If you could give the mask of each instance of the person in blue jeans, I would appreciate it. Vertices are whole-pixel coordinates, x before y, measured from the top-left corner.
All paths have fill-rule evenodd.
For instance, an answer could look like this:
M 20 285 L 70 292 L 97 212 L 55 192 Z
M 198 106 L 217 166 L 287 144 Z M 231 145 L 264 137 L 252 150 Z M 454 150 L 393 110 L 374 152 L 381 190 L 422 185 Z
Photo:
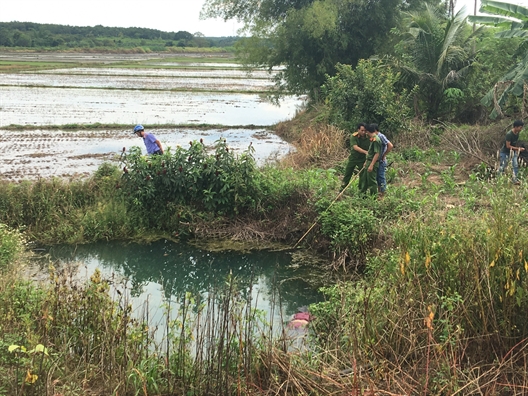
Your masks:
M 387 188 L 386 177 L 385 175 L 387 166 L 386 155 L 391 152 L 394 146 L 388 139 L 385 135 L 380 132 L 377 124 L 370 124 L 372 129 L 376 131 L 379 138 L 381 142 L 381 152 L 379 158 L 379 166 L 377 172 L 378 196 L 381 199 L 385 193 Z
M 501 176 L 508 164 L 511 155 L 512 159 L 513 175 L 512 182 L 517 185 L 520 184 L 518 177 L 518 172 L 519 168 L 518 161 L 518 157 L 520 152 L 524 151 L 524 147 L 516 147 L 517 142 L 519 138 L 519 133 L 523 128 L 524 122 L 520 120 L 514 121 L 512 130 L 506 134 L 505 141 L 500 151 L 500 164 L 498 172 L 498 175 Z

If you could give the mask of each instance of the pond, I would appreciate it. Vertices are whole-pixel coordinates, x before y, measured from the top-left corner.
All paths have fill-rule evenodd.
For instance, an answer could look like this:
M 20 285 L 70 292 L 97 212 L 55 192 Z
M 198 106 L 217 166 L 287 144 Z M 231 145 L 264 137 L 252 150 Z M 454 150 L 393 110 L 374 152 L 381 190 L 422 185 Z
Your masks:
M 74 246 L 58 246 L 46 248 L 45 264 L 49 259 L 58 270 L 69 269 L 79 279 L 88 278 L 98 268 L 106 279 L 111 279 L 114 289 L 119 289 L 121 293 L 128 291 L 134 311 L 138 315 L 142 314 L 146 300 L 151 312 L 149 318 L 151 326 L 163 328 L 164 315 L 162 306 L 168 299 L 177 308 L 187 293 L 205 300 L 208 293 L 226 281 L 229 275 L 233 276 L 240 291 L 248 294 L 248 299 L 253 307 L 269 315 L 268 319 L 278 324 L 282 324 L 301 307 L 319 301 L 321 297 L 317 289 L 325 276 L 324 269 L 316 265 L 310 266 L 298 264 L 303 259 L 289 250 L 263 250 L 241 251 L 229 250 L 215 251 L 205 247 L 163 240 L 146 244 L 141 244 L 118 242 L 105 242 Z

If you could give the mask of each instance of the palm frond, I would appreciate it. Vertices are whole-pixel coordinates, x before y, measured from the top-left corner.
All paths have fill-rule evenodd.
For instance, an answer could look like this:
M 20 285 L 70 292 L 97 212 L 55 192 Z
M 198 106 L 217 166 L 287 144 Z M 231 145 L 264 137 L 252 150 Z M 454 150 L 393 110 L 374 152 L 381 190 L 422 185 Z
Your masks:
M 491 0 L 481 0 L 481 5 L 480 12 L 492 14 L 505 16 L 522 20 L 528 20 L 528 8 L 523 6 L 517 5 L 512 3 L 502 2 Z
M 507 31 L 503 31 L 496 34 L 495 37 L 502 38 L 512 38 L 519 37 L 523 38 L 524 37 L 528 37 L 528 30 L 509 30 Z
M 468 21 L 472 23 L 483 24 L 483 25 L 499 27 L 504 28 L 510 28 L 513 21 L 510 19 L 503 17 L 492 16 L 478 15 L 468 15 Z

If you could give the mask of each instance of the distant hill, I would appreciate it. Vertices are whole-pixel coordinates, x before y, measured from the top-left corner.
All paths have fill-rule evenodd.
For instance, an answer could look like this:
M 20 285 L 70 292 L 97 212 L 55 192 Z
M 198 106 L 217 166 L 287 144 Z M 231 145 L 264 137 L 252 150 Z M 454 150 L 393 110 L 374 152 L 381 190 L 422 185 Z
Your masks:
M 96 48 L 100 47 L 128 49 L 138 47 L 147 48 L 153 51 L 161 51 L 176 47 L 232 47 L 239 37 L 207 37 L 200 35 L 194 35 L 186 31 L 166 32 L 154 29 L 130 27 L 132 28 L 108 27 L 98 25 L 93 27 L 85 26 L 86 27 L 51 24 L 43 24 L 28 22 L 0 22 L 0 46 L 7 47 L 42 48 Z

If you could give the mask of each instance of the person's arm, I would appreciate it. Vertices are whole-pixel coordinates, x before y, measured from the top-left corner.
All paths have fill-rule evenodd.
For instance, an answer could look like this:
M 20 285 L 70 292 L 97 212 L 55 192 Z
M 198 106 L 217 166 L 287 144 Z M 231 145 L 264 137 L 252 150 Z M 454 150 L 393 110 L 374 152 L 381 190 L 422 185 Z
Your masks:
M 356 151 L 363 154 L 367 154 L 368 152 L 357 145 L 353 145 L 352 148 Z
M 383 154 L 382 160 L 383 162 L 386 158 L 386 155 L 390 152 L 391 152 L 393 148 L 393 144 L 389 141 L 387 143 L 387 149 L 385 151 L 384 156 Z
M 157 138 L 155 141 L 156 144 L 159 148 L 162 154 L 164 153 L 161 143 Z
M 520 152 L 525 150 L 523 149 L 525 148 L 521 147 L 512 146 L 510 141 L 506 140 L 506 148 L 509 150 L 516 151 Z
M 352 149 L 362 154 L 366 154 L 365 155 L 369 152 L 360 147 L 358 144 L 359 143 L 358 140 L 357 133 L 353 134 L 352 134 L 350 138 L 350 143 L 352 147 Z
M 379 156 L 379 152 L 376 152 L 374 156 L 371 163 L 370 164 L 368 168 L 368 172 L 372 172 L 374 167 L 374 164 L 376 164 L 378 160 Z

